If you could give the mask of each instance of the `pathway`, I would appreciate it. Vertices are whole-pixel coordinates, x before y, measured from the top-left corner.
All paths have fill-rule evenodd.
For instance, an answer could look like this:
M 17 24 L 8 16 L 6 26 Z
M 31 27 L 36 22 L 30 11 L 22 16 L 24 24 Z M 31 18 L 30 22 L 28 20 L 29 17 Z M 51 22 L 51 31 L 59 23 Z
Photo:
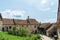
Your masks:
M 53 40 L 53 39 L 44 35 L 40 35 L 42 38 L 42 40 Z

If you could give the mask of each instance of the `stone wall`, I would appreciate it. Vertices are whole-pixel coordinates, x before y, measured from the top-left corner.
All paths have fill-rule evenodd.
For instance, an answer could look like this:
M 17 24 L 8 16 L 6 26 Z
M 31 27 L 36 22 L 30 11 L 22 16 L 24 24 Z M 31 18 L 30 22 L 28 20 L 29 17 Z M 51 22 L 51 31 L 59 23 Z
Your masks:
M 0 23 L 0 31 L 2 31 L 3 24 L 1 20 Z

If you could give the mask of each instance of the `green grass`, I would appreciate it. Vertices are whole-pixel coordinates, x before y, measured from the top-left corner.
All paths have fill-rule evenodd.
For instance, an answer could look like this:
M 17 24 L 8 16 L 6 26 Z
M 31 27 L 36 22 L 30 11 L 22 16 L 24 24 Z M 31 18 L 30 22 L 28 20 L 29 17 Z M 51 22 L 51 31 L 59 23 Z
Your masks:
M 0 32 L 0 37 L 1 37 L 8 40 L 34 40 L 33 36 L 34 37 L 37 35 L 32 34 L 32 36 L 31 37 L 27 36 L 29 37 L 23 37 L 11 35 L 6 32 Z

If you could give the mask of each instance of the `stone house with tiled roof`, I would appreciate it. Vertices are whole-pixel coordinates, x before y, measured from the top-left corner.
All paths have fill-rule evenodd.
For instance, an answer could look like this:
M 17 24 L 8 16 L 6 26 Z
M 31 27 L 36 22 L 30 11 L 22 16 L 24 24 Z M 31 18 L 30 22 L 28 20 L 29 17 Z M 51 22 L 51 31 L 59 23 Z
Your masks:
M 52 31 L 55 26 L 51 26 L 54 24 L 50 23 L 40 23 L 35 19 L 29 18 L 29 15 L 28 18 L 23 20 L 21 19 L 12 19 L 2 18 L 1 13 L 0 15 L 0 31 L 7 31 L 8 29 L 12 29 L 14 26 L 19 27 L 25 27 L 29 30 L 30 34 L 32 32 L 33 33 L 38 32 L 36 33 L 41 33 L 46 35 L 49 36 L 49 34 L 52 32 L 51 29 Z
M 14 26 L 19 27 L 28 27 L 26 28 L 30 31 L 29 32 L 35 31 L 33 30 L 37 30 L 38 25 L 39 27 L 39 22 L 35 19 L 29 18 L 29 15 L 28 18 L 24 20 L 20 19 L 12 19 L 2 18 L 1 13 L 0 15 L 0 31 L 7 31 L 9 29 L 13 28 Z
M 58 25 L 56 23 L 41 23 L 40 26 L 38 27 L 38 31 L 40 34 L 43 34 L 43 35 L 49 36 L 49 37 L 53 37 L 54 35 L 57 35 L 57 29 L 56 26 Z M 52 36 L 53 35 L 53 36 Z

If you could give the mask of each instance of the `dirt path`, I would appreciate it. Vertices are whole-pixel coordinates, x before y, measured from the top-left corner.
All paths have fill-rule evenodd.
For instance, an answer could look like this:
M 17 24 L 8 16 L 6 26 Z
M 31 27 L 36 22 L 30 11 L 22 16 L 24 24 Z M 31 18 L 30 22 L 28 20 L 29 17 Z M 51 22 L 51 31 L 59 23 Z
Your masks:
M 42 38 L 42 40 L 54 40 L 52 39 L 51 38 L 44 35 L 40 35 Z

